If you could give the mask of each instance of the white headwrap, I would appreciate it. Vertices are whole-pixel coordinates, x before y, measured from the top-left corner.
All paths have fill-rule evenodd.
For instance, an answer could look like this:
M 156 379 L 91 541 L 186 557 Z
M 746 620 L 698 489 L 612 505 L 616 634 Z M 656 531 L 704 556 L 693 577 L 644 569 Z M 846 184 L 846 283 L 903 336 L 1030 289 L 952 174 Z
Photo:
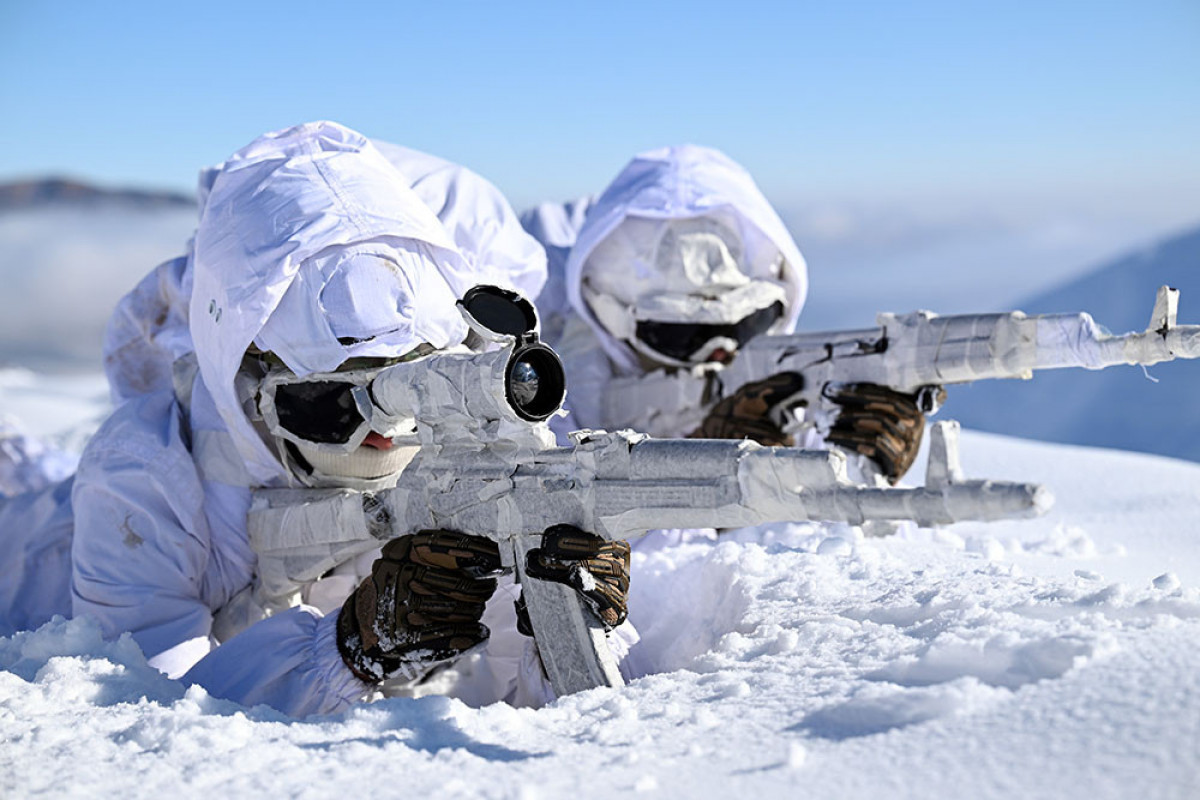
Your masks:
M 566 264 L 568 296 L 573 307 L 595 332 L 609 358 L 624 372 L 635 371 L 636 355 L 623 340 L 631 338 L 635 319 L 731 323 L 780 299 L 785 312 L 772 331 L 792 330 L 808 290 L 805 262 L 786 227 L 745 170 L 717 150 L 689 145 L 648 151 L 633 159 L 590 209 Z
M 268 485 L 281 474 L 281 466 L 255 432 L 239 402 L 234 380 L 249 345 L 271 351 L 299 376 L 334 369 L 349 357 L 399 357 L 424 342 L 440 348 L 459 343 L 467 332 L 453 302 L 475 283 L 489 281 L 457 249 L 454 239 L 428 205 L 410 187 L 410 181 L 362 135 L 331 122 L 315 122 L 262 136 L 201 178 L 206 190 L 193 253 L 194 280 L 189 310 L 189 324 L 201 375 L 254 481 Z

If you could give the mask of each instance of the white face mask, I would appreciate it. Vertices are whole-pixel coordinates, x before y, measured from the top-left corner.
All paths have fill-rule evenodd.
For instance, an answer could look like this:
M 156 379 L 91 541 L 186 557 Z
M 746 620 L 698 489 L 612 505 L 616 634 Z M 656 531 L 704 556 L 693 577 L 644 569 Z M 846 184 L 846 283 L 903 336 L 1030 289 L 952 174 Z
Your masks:
M 420 447 L 413 416 L 388 416 L 373 405 L 369 393 L 369 384 L 386 365 L 375 364 L 359 368 L 299 377 L 280 367 L 273 368 L 258 384 L 256 396 L 257 406 L 266 430 L 275 441 L 280 458 L 302 482 L 308 484 L 369 488 L 396 476 L 416 457 Z
M 665 366 L 687 366 L 705 361 L 715 350 L 734 352 L 740 344 L 733 336 L 716 334 L 684 354 L 667 354 L 646 341 L 638 333 L 639 323 L 672 323 L 730 328 L 758 312 L 787 307 L 787 290 L 782 279 L 783 263 L 776 250 L 772 261 L 757 266 L 745 264 L 744 248 L 732 225 L 715 216 L 673 220 L 628 218 L 593 249 L 583 270 L 581 293 L 598 322 L 613 336 L 643 356 Z M 785 313 L 773 314 L 771 319 L 782 319 Z
M 415 457 L 420 449 L 419 444 L 405 444 L 393 439 L 391 449 L 379 449 L 367 443 L 348 453 L 336 453 L 301 442 L 293 442 L 300 454 L 317 472 L 327 476 L 373 480 L 399 474 Z

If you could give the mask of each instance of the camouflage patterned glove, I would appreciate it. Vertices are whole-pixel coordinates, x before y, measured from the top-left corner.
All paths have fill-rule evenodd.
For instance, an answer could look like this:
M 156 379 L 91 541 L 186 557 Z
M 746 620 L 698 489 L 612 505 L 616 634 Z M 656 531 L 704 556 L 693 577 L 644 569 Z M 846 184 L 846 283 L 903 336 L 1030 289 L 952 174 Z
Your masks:
M 770 418 L 770 413 L 776 405 L 800 391 L 804 385 L 803 377 L 797 373 L 787 372 L 778 374 L 764 380 L 744 385 L 733 394 L 717 403 L 696 430 L 690 434 L 688 438 L 729 439 L 738 440 L 748 438 L 767 446 L 793 446 L 793 437 L 784 433 Z
M 844 385 L 830 400 L 842 407 L 827 437 L 828 442 L 851 452 L 860 453 L 873 461 L 893 484 L 908 471 L 916 457 L 922 438 L 925 421 L 916 396 L 895 391 L 885 386 L 864 383 Z M 944 390 L 938 387 L 936 391 L 944 397 Z
M 600 620 L 610 629 L 622 624 L 627 616 L 627 593 L 629 585 L 630 547 L 624 540 L 608 541 L 569 525 L 555 525 L 544 533 L 541 547 L 532 549 L 527 554 L 526 573 L 531 577 L 567 585 L 579 592 Z M 529 633 L 527 619 L 522 620 L 522 605 L 518 603 L 519 622 L 523 633 Z
M 486 603 L 498 585 L 492 576 L 499 573 L 501 564 L 497 545 L 487 538 L 436 530 L 400 537 L 387 543 L 372 567 L 372 572 L 349 597 L 340 612 L 337 629 L 338 648 L 345 663 L 358 678 L 370 683 L 398 674 L 414 679 L 439 662 L 456 658 L 487 639 L 490 632 L 480 621 Z

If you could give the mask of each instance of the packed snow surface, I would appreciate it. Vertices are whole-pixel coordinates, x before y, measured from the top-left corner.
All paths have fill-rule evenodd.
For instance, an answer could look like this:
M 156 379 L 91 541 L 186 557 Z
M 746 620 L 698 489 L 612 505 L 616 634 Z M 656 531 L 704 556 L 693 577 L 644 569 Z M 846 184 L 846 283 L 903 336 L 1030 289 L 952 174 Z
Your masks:
M 566 697 L 543 709 L 473 708 L 447 698 L 390 699 L 329 717 L 295 720 L 263 707 L 245 708 L 167 679 L 149 667 L 131 639 L 105 643 L 89 620 L 58 621 L 0 643 L 0 797 L 253 795 L 311 797 L 605 797 L 619 792 L 668 797 L 959 798 L 1184 798 L 1200 796 L 1200 549 L 1200 465 L 1161 457 L 1033 442 L 966 431 L 961 454 L 968 476 L 1044 483 L 1058 499 L 1050 513 L 1036 520 L 961 524 L 938 530 L 905 529 L 878 539 L 846 526 L 786 525 L 670 547 L 649 540 L 635 553 L 630 612 L 643 637 L 640 657 L 651 673 L 620 690 L 600 689 Z M 1044 394 L 1037 383 L 1012 386 L 1032 406 L 1007 417 L 961 388 L 944 410 L 1037 436 L 1070 428 L 1072 437 L 1117 430 L 1137 440 L 1121 446 L 1192 445 L 1194 415 L 1181 414 L 1195 363 L 1154 369 L 1165 405 L 1135 398 L 1113 383 L 1123 371 L 1069 372 L 1075 383 Z M 101 375 L 51 376 L 0 369 L 0 411 L 69 457 L 108 409 Z M 1142 327 L 1160 278 L 1147 264 L 1186 264 L 1195 240 L 1185 237 L 1141 260 L 1130 259 L 1025 311 L 1089 310 L 1116 330 Z M 1180 322 L 1197 322 L 1189 296 L 1185 286 Z M 154 261 L 138 257 L 134 278 L 139 277 Z M 889 309 L 907 312 L 923 302 L 909 300 Z M 1116 275 L 1138 281 L 1113 292 Z
M 0 643 L 0 796 L 169 796 L 422 797 L 606 797 L 618 792 L 677 797 L 1012 798 L 1195 798 L 1200 773 L 1200 553 L 1193 539 L 1200 514 L 1200 466 L 1161 457 L 1041 444 L 966 432 L 962 456 L 969 476 L 1044 481 L 1058 497 L 1055 509 L 1036 520 L 905 530 L 877 539 L 845 526 L 794 524 L 669 547 L 650 540 L 635 554 L 631 607 L 651 673 L 622 689 L 595 689 L 535 710 L 496 705 L 476 709 L 442 697 L 384 700 L 334 716 L 292 720 L 264 707 L 244 708 L 166 678 L 149 667 L 130 638 L 105 643 L 89 620 L 58 621 Z

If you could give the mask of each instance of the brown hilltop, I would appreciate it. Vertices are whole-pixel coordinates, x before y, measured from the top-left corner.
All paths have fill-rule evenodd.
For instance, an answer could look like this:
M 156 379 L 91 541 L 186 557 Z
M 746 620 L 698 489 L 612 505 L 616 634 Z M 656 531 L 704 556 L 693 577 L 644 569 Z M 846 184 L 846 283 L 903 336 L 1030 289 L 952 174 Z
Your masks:
M 178 192 L 133 189 L 111 189 L 99 187 L 80 180 L 62 177 L 51 177 L 0 183 L 0 211 L 16 210 L 52 206 L 114 206 L 140 208 L 164 208 L 193 206 L 195 201 L 192 197 Z

